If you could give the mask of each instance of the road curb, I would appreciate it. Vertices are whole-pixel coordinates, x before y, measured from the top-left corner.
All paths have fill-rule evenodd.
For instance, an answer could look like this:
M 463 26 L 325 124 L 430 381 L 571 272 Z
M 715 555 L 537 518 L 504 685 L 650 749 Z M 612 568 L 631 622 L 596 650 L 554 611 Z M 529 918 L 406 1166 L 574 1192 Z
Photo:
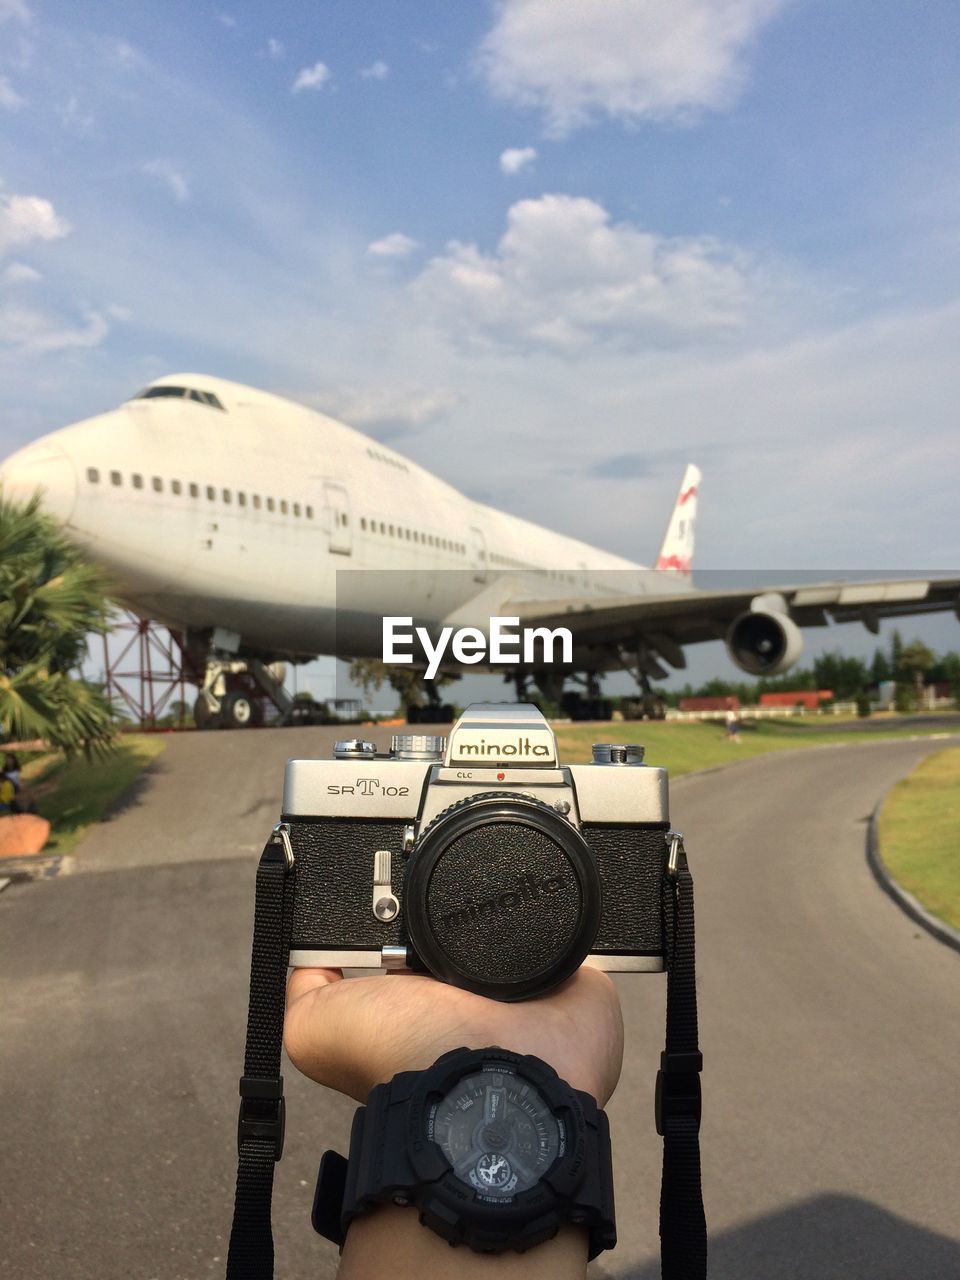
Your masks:
M 72 855 L 57 855 L 42 852 L 34 855 L 24 855 L 5 858 L 0 865 L 0 874 L 5 882 L 0 888 L 5 888 L 7 884 L 53 878 L 59 875 L 70 874 L 76 870 L 76 858 Z
M 871 814 L 868 825 L 866 855 L 871 871 L 880 886 L 908 916 L 941 942 L 960 952 L 960 933 L 928 911 L 916 898 L 902 887 L 892 876 L 884 863 L 880 852 L 878 832 L 879 817 L 889 792 L 878 803 Z

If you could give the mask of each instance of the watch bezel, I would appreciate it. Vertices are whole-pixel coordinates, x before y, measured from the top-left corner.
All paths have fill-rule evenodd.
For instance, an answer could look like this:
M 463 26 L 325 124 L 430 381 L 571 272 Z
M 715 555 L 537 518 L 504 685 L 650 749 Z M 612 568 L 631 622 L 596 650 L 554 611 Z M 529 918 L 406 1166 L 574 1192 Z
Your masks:
M 430 1068 L 419 1074 L 408 1100 L 405 1131 L 408 1156 L 418 1187 L 414 1200 L 425 1223 L 453 1243 L 469 1243 L 472 1247 L 494 1251 L 529 1247 L 553 1236 L 562 1224 L 575 1218 L 574 1198 L 586 1174 L 587 1122 L 580 1096 L 549 1065 L 536 1058 L 496 1048 L 456 1050 L 443 1056 Z M 505 1070 L 537 1088 L 553 1116 L 563 1127 L 565 1147 L 532 1187 L 508 1197 L 486 1198 L 456 1175 L 438 1143 L 427 1134 L 432 1105 L 447 1095 L 462 1079 L 483 1070 Z

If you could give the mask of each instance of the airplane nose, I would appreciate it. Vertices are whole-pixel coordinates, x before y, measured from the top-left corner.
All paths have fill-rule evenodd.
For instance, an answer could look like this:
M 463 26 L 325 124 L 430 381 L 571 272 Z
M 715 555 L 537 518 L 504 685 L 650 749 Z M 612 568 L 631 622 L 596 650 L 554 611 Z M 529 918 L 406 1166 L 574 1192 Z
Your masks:
M 75 508 L 78 490 L 76 472 L 72 461 L 63 449 L 51 442 L 40 441 L 24 448 L 7 458 L 0 467 L 0 484 L 4 498 L 24 502 L 40 491 L 43 509 L 61 523 L 68 522 Z

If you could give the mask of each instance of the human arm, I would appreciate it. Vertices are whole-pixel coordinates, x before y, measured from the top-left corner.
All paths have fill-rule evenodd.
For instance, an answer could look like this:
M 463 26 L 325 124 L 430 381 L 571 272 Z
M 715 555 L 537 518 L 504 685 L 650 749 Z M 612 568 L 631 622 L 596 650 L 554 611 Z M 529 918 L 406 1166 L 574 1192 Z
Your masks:
M 343 981 L 336 971 L 300 969 L 292 973 L 288 987 L 285 1039 L 288 1055 L 304 1074 L 363 1102 L 371 1089 L 401 1071 L 427 1068 L 444 1052 L 457 1047 L 479 1048 L 494 1045 L 546 1060 L 570 1086 L 592 1094 L 603 1107 L 616 1086 L 622 1061 L 623 1031 L 618 999 L 612 982 L 602 973 L 585 967 L 560 988 L 537 1000 L 514 1004 L 496 1002 L 416 974 Z M 393 1280 L 421 1280 L 427 1267 L 435 1278 L 455 1275 L 461 1280 L 548 1280 L 580 1280 L 585 1273 L 587 1250 L 585 1231 L 565 1227 L 558 1236 L 524 1254 L 479 1255 L 462 1248 L 453 1253 L 445 1242 L 418 1223 L 415 1212 L 387 1206 L 354 1221 L 347 1236 L 338 1280 L 375 1280 L 380 1274 Z

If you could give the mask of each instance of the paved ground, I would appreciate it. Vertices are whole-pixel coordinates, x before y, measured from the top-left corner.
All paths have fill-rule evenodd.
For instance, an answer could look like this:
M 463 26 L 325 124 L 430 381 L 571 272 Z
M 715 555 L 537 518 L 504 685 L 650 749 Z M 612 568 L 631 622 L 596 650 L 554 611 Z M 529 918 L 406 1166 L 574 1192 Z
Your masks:
M 960 958 L 908 921 L 874 883 L 864 860 L 866 817 L 886 787 L 941 742 L 859 744 L 771 756 L 675 783 L 672 818 L 686 832 L 697 882 L 702 1042 L 706 1057 L 703 1152 L 713 1280 L 908 1280 L 960 1276 L 960 1136 L 956 1103 L 960 1081 Z M 282 762 L 288 755 L 327 750 L 332 731 L 308 729 L 176 737 L 129 806 L 78 849 L 79 874 L 9 887 L 0 895 L 0 1091 L 4 1129 L 0 1253 L 5 1274 L 24 1280 L 194 1280 L 221 1275 L 232 1195 L 236 1079 L 240 1071 L 255 856 L 276 812 Z M 591 1271 L 596 1280 L 656 1280 L 659 1149 L 652 1122 L 652 1086 L 663 1033 L 663 980 L 641 976 L 621 983 L 629 1043 L 623 1080 L 612 1106 L 621 1246 Z M 278 1280 L 329 1280 L 335 1259 L 306 1223 L 317 1157 L 326 1144 L 343 1144 L 352 1107 L 288 1071 L 288 1151 L 277 1171 Z
M 801 725 L 813 731 L 826 732 L 869 732 L 886 733 L 895 728 L 901 730 L 920 730 L 939 729 L 946 733 L 955 733 L 960 726 L 960 714 L 941 712 L 933 714 L 922 714 L 898 716 L 895 720 L 882 716 L 831 723 L 830 717 L 819 717 L 815 720 L 803 721 Z

